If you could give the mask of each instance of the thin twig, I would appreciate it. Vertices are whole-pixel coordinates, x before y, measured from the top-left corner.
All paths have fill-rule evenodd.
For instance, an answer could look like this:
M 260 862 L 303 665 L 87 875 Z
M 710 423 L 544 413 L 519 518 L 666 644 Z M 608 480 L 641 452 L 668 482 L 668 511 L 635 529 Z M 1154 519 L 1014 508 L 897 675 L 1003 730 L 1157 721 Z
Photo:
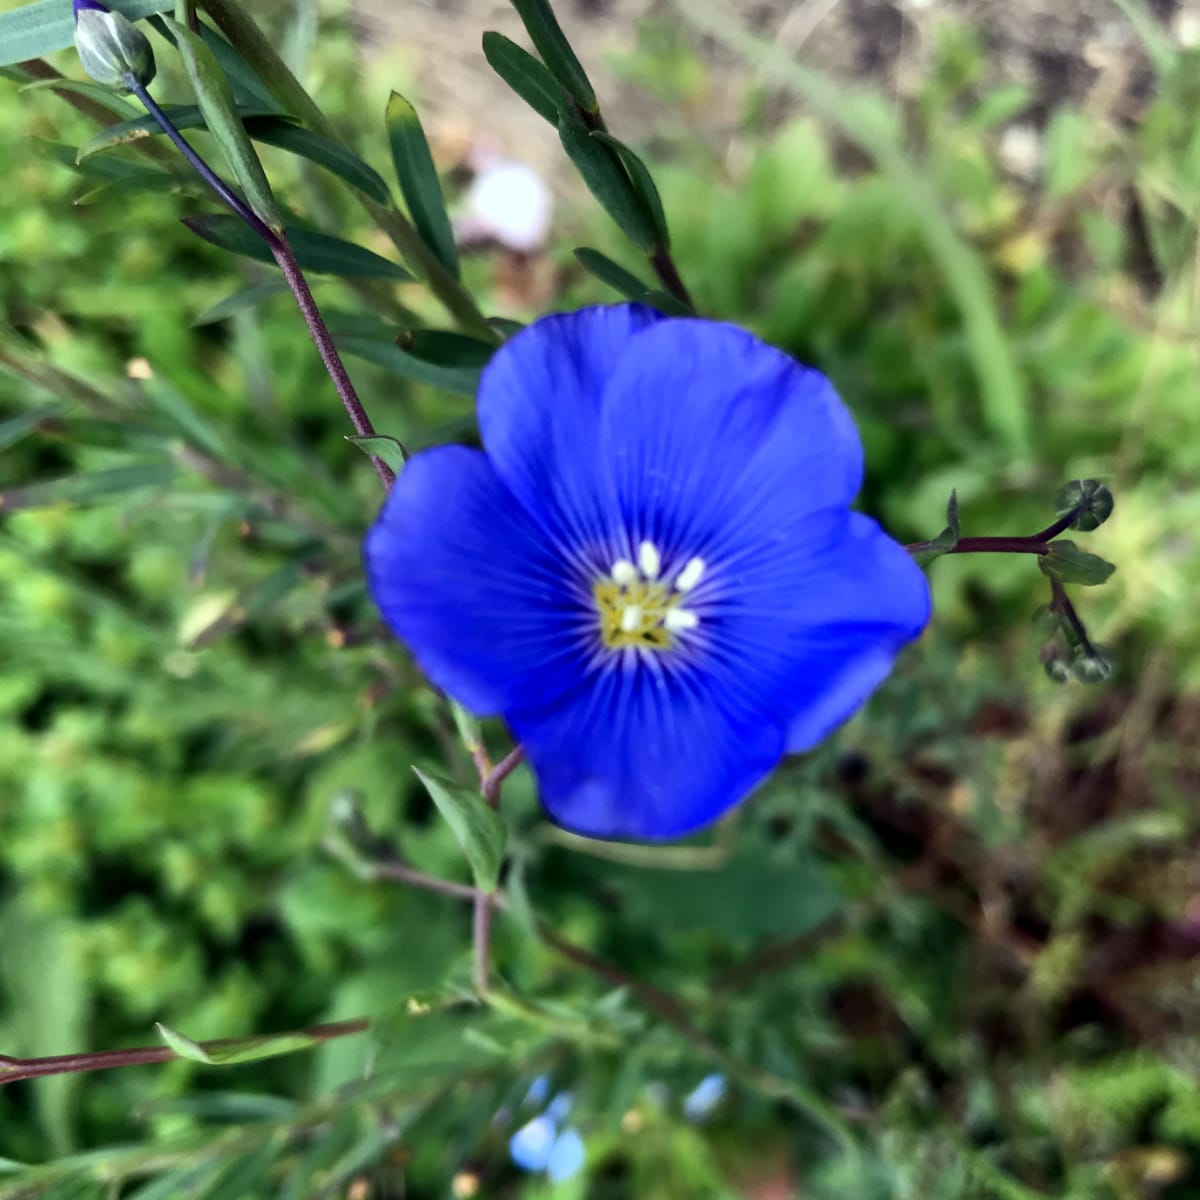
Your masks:
M 520 764 L 524 759 L 524 749 L 518 745 L 497 764 L 485 773 L 481 773 L 481 793 L 486 802 L 494 809 L 499 805 L 500 791 L 504 781 Z
M 160 1046 L 21 1059 L 0 1055 L 0 1086 L 33 1078 L 166 1062 L 180 1057 L 172 1048 Z M 345 1021 L 312 1026 L 293 1032 L 318 1041 L 326 1041 L 363 1032 L 369 1027 L 369 1019 L 364 1017 Z M 219 1052 L 263 1042 L 266 1036 L 291 1036 L 283 1034 L 216 1040 L 200 1043 L 201 1048 L 210 1052 Z
M 398 862 L 382 861 L 373 864 L 370 874 L 372 878 L 384 879 L 459 899 L 475 900 L 481 893 L 472 886 L 441 879 L 426 874 Z
M 220 177 L 191 146 L 141 83 L 129 72 L 125 78 L 125 83 L 192 167 L 221 200 L 268 246 L 294 297 L 324 365 L 358 436 L 363 437 L 375 436 L 375 430 L 359 399 L 300 267 L 284 233 L 271 228 Z M 391 467 L 372 454 L 370 460 L 385 489 L 390 489 L 395 477 Z

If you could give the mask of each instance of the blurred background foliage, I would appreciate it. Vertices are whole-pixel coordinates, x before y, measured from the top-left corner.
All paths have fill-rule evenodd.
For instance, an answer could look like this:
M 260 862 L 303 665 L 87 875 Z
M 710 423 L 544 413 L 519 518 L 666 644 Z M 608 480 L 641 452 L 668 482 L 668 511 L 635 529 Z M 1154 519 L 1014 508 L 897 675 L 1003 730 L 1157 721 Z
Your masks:
M 1130 2 L 1152 69 L 1140 90 L 1048 103 L 992 70 L 983 32 L 935 5 L 924 24 L 921 72 L 902 93 L 773 72 L 743 47 L 668 14 L 643 20 L 608 65 L 656 111 L 652 132 L 618 128 L 650 162 L 671 223 L 674 255 L 702 313 L 742 323 L 830 374 L 856 416 L 868 454 L 864 505 L 906 541 L 936 535 L 952 487 L 968 534 L 1028 533 L 1048 524 L 1063 479 L 1103 477 L 1118 497 L 1114 518 L 1086 542 L 1120 567 L 1109 584 L 1076 597 L 1095 639 L 1116 649 L 1117 675 L 1101 688 L 1055 687 L 1040 670 L 1034 616 L 1047 582 L 1026 557 L 974 556 L 934 564 L 935 623 L 862 716 L 815 754 L 785 766 L 739 816 L 682 852 L 585 845 L 546 826 L 523 769 L 506 785 L 511 909 L 496 928 L 495 970 L 523 1000 L 492 1008 L 466 1003 L 471 917 L 456 901 L 361 877 L 328 849 L 331 811 L 362 813 L 380 852 L 447 879 L 469 880 L 461 855 L 409 765 L 473 779 L 448 711 L 385 633 L 364 596 L 357 545 L 380 497 L 288 295 L 269 291 L 213 315 L 213 306 L 274 272 L 198 241 L 178 219 L 214 207 L 155 138 L 71 165 L 97 126 L 51 91 L 0 83 L 0 304 L 0 1049 L 26 1056 L 144 1044 L 158 1020 L 201 1040 L 372 1014 L 370 1035 L 224 1071 L 185 1061 L 0 1089 L 0 1197 L 528 1196 L 1181 1197 L 1200 1195 L 1200 870 L 1196 856 L 1200 773 L 1200 410 L 1196 386 L 1196 215 L 1200 208 L 1200 57 Z M 346 12 L 273 4 L 260 13 L 341 133 L 390 181 L 381 97 L 393 86 L 420 101 L 423 63 L 362 54 Z M 566 170 L 550 170 L 560 206 L 547 247 L 531 257 L 491 248 L 464 257 L 465 279 L 487 313 L 518 320 L 615 296 L 579 268 L 570 247 L 586 243 L 649 275 Z M 471 434 L 471 396 L 398 376 L 382 353 L 348 362 L 376 427 L 411 449 Z M 446 327 L 420 286 L 317 276 L 313 286 L 336 331 L 381 344 L 412 325 Z M 262 148 L 276 193 L 300 220 L 391 257 L 389 245 L 334 178 L 282 150 Z M 586 1165 L 564 1182 L 518 1171 L 507 1140 L 538 1111 L 525 1094 L 539 1075 L 571 1094 Z M 433 139 L 452 201 L 469 176 L 461 143 Z M 711 1112 L 684 1112 L 683 1099 L 713 1071 L 728 1085 Z M 187 102 L 183 76 L 159 43 L 158 95 Z M 529 914 L 605 961 L 574 961 L 534 929 Z M 966 313 L 984 311 L 1001 336 L 979 339 Z

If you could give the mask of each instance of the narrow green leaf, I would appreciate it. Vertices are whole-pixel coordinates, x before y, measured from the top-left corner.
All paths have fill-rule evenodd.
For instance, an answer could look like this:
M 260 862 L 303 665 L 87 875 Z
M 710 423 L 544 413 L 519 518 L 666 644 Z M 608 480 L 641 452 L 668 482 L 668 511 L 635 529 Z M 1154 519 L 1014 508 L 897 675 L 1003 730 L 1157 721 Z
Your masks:
M 385 121 L 395 172 L 411 217 L 424 243 L 453 277 L 458 278 L 459 268 L 455 243 L 440 183 L 426 137 L 415 109 L 402 95 L 392 91 L 387 105 Z
M 167 416 L 174 426 L 195 444 L 220 461 L 225 461 L 229 456 L 222 435 L 213 423 L 200 415 L 184 394 L 164 375 L 156 373 L 141 386 L 156 408 Z
M 283 228 L 283 219 L 265 174 L 244 127 L 229 80 L 220 68 L 212 51 L 201 37 L 177 22 L 163 18 L 173 33 L 207 127 L 220 146 L 253 211 L 269 226 L 277 231 Z
M 189 651 L 198 651 L 209 647 L 227 635 L 277 606 L 304 579 L 304 566 L 307 555 L 301 552 L 253 586 L 241 593 L 224 610 L 199 628 L 187 628 L 184 632 L 184 644 Z
M 211 1066 L 214 1061 L 202 1046 L 162 1023 L 156 1023 L 155 1027 L 157 1032 L 170 1049 L 181 1058 Z
M 102 202 L 109 202 L 118 197 L 147 193 L 166 192 L 187 187 L 186 183 L 177 176 L 162 171 L 144 169 L 117 177 L 89 188 L 74 200 L 74 206 L 86 206 Z
M 398 475 L 402 472 L 408 456 L 402 444 L 394 438 L 384 435 L 356 436 L 347 435 L 346 440 L 355 445 L 367 455 L 372 455 L 380 459 Z
M 644 300 L 650 289 L 635 275 L 599 251 L 588 247 L 576 247 L 573 252 L 580 264 L 591 274 L 630 300 Z
M 919 565 L 924 565 L 943 555 L 952 551 L 957 545 L 960 538 L 957 493 L 956 489 L 952 491 L 947 507 L 947 526 L 935 539 L 923 544 L 921 549 L 913 550 L 913 558 Z
M 489 362 L 496 347 L 455 331 L 424 329 L 406 330 L 396 341 L 400 348 L 415 357 L 436 366 L 464 368 L 479 371 Z
M 248 308 L 253 307 L 274 296 L 286 293 L 288 289 L 283 282 L 276 280 L 254 285 L 235 292 L 219 301 L 193 319 L 192 326 L 197 327 L 218 322 Z
M 80 165 L 97 153 L 141 139 L 162 134 L 162 129 L 153 117 L 142 116 L 106 127 L 95 134 L 79 148 L 75 155 L 75 163 Z M 205 120 L 201 107 L 194 105 L 165 107 L 164 111 L 179 131 L 205 127 Z M 243 118 L 270 116 L 270 112 L 257 108 L 239 110 Z
M 498 32 L 488 31 L 483 34 L 482 44 L 485 56 L 490 66 L 517 95 L 548 122 L 557 127 L 560 118 L 566 110 L 567 94 L 546 66 L 522 47 Z
M 478 387 L 480 368 L 442 366 L 429 362 L 403 350 L 393 342 L 366 337 L 348 336 L 336 338 L 337 346 L 342 352 L 374 363 L 402 377 L 464 395 L 474 395 Z
M 163 1041 L 180 1057 L 207 1065 L 230 1065 L 273 1057 L 311 1048 L 319 1042 L 313 1035 L 300 1032 L 241 1039 L 232 1039 L 225 1043 L 216 1043 L 203 1046 L 162 1023 L 156 1023 L 156 1029 Z
M 345 278 L 378 278 L 396 281 L 411 281 L 414 277 L 402 267 L 364 248 L 324 234 L 300 228 L 289 227 L 283 231 L 302 268 L 309 271 L 330 274 Z M 230 214 L 209 214 L 184 218 L 183 222 L 191 231 L 212 244 L 263 262 L 274 262 L 270 250 L 260 238 L 237 217 Z
M 14 444 L 33 431 L 43 422 L 55 417 L 65 411 L 65 406 L 61 404 L 49 404 L 26 412 L 0 423 L 0 451 Z
M 0 14 L 0 66 L 6 66 L 46 55 L 72 45 L 75 31 L 72 6 L 61 0 L 35 0 L 35 2 Z M 133 20 L 173 8 L 173 0 L 109 0 L 108 7 Z
M 506 829 L 501 818 L 476 791 L 460 787 L 450 781 L 414 768 L 415 773 L 427 790 L 465 855 L 472 870 L 476 887 L 485 892 L 493 892 L 498 885 L 506 839 Z
M 325 168 L 378 203 L 386 205 L 391 200 L 386 182 L 378 173 L 343 143 L 282 118 L 251 117 L 244 123 L 251 138 L 305 158 Z
M 669 231 L 665 213 L 659 192 L 648 169 L 642 160 L 630 147 L 605 131 L 595 129 L 590 136 L 605 143 L 613 148 L 626 168 L 634 191 L 649 215 L 654 225 L 659 247 L 665 250 L 670 248 Z
M 40 90 L 51 90 L 57 93 L 69 93 L 83 96 L 106 108 L 121 119 L 130 119 L 136 116 L 139 110 L 133 105 L 109 88 L 89 81 L 80 81 L 61 78 L 59 79 L 39 79 L 26 84 L 20 89 L 22 93 Z
M 658 243 L 658 234 L 653 221 L 641 200 L 634 190 L 629 177 L 616 154 L 601 141 L 592 137 L 586 127 L 576 118 L 563 116 L 558 123 L 560 141 L 588 188 L 617 225 L 639 248 L 650 254 Z
M 163 486 L 171 481 L 178 472 L 174 464 L 159 462 L 114 468 L 98 472 L 44 481 L 0 491 L 0 512 L 45 507 L 65 503 L 80 504 L 147 487 Z
M 1094 554 L 1082 551 L 1070 540 L 1057 540 L 1050 543 L 1050 554 L 1038 556 L 1038 564 L 1043 573 L 1062 582 L 1091 586 L 1103 584 L 1115 570 L 1115 565 Z
M 513 6 L 517 11 L 539 55 L 555 79 L 563 86 L 585 111 L 596 114 L 599 110 L 596 96 L 584 70 L 561 29 L 548 0 L 512 0 Z

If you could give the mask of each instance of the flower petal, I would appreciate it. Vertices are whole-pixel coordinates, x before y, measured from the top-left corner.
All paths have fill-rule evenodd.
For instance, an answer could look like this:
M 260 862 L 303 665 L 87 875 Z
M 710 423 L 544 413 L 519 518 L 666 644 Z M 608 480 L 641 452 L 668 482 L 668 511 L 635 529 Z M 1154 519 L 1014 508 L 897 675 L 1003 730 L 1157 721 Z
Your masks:
M 630 658 L 598 669 L 584 686 L 552 707 L 509 713 L 509 722 L 537 776 L 542 803 L 556 823 L 581 835 L 602 838 L 666 839 L 681 836 L 712 821 L 744 797 L 774 768 L 784 750 L 783 724 L 769 719 L 760 710 L 721 693 L 703 672 L 687 668 L 667 670 L 660 661 Z
M 365 543 L 366 565 L 371 592 L 387 623 L 408 646 L 429 680 L 472 711 L 485 716 L 533 702 L 548 703 L 578 684 L 581 674 L 580 629 L 590 634 L 596 617 L 572 594 L 560 560 L 546 549 L 537 531 L 481 452 L 461 447 L 444 447 L 418 454 L 405 466 Z
M 568 1128 L 557 1138 L 547 1161 L 545 1170 L 548 1178 L 555 1183 L 561 1182 L 576 1174 L 584 1165 L 586 1153 L 582 1137 L 575 1128 Z
M 717 568 L 700 628 L 713 626 L 696 657 L 702 668 L 712 672 L 724 690 L 745 691 L 757 697 L 788 726 L 788 752 L 808 749 L 849 717 L 888 674 L 897 653 L 923 630 L 931 611 L 926 577 L 908 553 L 872 520 L 858 513 L 834 512 L 802 519 L 755 544 L 752 540 L 730 561 L 725 579 Z
M 639 332 L 662 320 L 661 314 L 643 306 L 629 304 L 591 308 L 547 317 L 515 335 L 499 349 L 482 374 L 478 396 L 478 421 L 485 448 L 504 484 L 548 535 L 573 548 L 592 545 L 607 537 L 614 513 L 596 451 L 599 440 L 599 413 L 606 379 Z
M 667 555 L 718 557 L 729 543 L 748 537 L 769 541 L 776 525 L 824 509 L 849 506 L 862 481 L 862 450 L 851 418 L 826 378 L 735 326 L 679 318 L 654 325 L 633 338 L 611 373 L 604 396 L 602 453 L 611 463 L 628 533 L 634 545 L 646 538 Z
M 511 1137 L 509 1143 L 510 1156 L 515 1165 L 526 1171 L 539 1172 L 547 1169 L 557 1138 L 557 1130 L 554 1121 L 543 1115 L 534 1118 L 515 1132 Z

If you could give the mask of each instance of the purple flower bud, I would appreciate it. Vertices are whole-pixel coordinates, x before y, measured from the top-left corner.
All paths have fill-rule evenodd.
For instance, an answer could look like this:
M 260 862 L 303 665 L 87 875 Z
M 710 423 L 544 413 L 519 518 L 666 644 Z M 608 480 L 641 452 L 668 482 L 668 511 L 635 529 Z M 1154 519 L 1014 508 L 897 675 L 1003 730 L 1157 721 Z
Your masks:
M 97 0 L 73 0 L 73 7 L 75 20 L 77 24 L 81 12 L 90 11 L 108 13 L 112 11 L 105 5 L 97 2 Z

